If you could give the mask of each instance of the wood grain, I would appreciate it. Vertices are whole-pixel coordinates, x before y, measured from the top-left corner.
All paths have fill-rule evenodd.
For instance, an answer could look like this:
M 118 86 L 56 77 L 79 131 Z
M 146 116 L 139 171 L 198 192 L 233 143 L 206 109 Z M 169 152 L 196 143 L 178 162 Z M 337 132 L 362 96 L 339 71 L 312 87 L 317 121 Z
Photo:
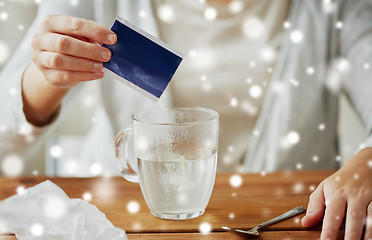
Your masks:
M 59 186 L 72 198 L 81 198 L 85 192 L 90 192 L 93 196 L 91 203 L 97 206 L 115 226 L 125 229 L 129 233 L 160 233 L 178 233 L 199 233 L 199 225 L 204 222 L 211 224 L 212 230 L 218 236 L 222 236 L 222 226 L 246 229 L 253 227 L 258 224 L 281 214 L 297 206 L 307 206 L 308 198 L 313 189 L 325 178 L 333 173 L 332 171 L 297 171 L 293 172 L 279 172 L 268 174 L 240 174 L 243 181 L 242 185 L 236 189 L 229 184 L 230 177 L 236 173 L 218 173 L 213 193 L 205 214 L 195 219 L 180 221 L 163 220 L 152 216 L 147 207 L 138 184 L 128 182 L 119 177 L 105 178 L 48 178 Z M 26 177 L 12 178 L 0 177 L 0 200 L 15 194 L 18 186 L 31 187 L 47 179 L 46 177 Z M 307 233 L 300 223 L 300 219 L 304 214 L 274 225 L 266 228 L 271 232 L 287 231 L 289 235 L 295 232 Z M 133 200 L 138 202 L 140 206 L 139 212 L 134 214 L 128 213 L 127 204 Z M 320 225 L 310 229 L 311 234 L 319 234 Z

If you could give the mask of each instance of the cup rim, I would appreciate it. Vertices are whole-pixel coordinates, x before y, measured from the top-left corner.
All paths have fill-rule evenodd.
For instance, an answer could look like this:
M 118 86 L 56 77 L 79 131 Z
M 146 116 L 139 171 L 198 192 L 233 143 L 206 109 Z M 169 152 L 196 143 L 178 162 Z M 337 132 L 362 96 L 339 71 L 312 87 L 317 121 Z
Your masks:
M 208 122 L 212 120 L 220 118 L 219 117 L 219 113 L 213 109 L 201 107 L 157 107 L 159 108 L 155 108 L 142 110 L 133 114 L 132 117 L 133 121 L 138 122 L 144 124 L 154 125 L 161 126 L 173 126 L 192 125 L 196 125 Z M 160 111 L 161 110 L 191 110 L 195 111 L 195 110 L 204 112 L 208 112 L 212 114 L 213 115 L 209 118 L 203 120 L 181 123 L 171 123 L 151 122 L 140 120 L 138 119 L 137 115 L 146 112 L 156 111 Z

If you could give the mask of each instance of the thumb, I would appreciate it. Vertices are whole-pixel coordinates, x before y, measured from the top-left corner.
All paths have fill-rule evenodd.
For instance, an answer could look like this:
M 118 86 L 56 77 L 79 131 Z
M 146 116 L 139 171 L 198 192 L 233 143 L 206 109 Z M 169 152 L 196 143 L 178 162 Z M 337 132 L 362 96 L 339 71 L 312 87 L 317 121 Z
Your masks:
M 301 222 L 304 227 L 311 227 L 317 225 L 322 219 L 324 214 L 325 206 L 325 200 L 323 190 L 323 181 L 317 188 L 310 196 L 310 198 L 307 209 L 306 215 L 302 218 Z

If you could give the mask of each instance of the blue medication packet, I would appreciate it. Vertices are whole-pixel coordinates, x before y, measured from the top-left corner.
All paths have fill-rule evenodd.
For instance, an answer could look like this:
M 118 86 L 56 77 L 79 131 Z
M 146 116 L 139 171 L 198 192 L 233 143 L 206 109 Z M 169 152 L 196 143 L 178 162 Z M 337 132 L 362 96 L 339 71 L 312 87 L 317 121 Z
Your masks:
M 163 93 L 183 58 L 182 54 L 157 38 L 142 30 L 122 18 L 117 17 L 111 29 L 117 36 L 117 42 L 113 45 L 102 45 L 111 51 L 112 55 L 111 59 L 108 63 L 103 63 L 105 74 L 126 84 L 154 100 L 157 101 Z

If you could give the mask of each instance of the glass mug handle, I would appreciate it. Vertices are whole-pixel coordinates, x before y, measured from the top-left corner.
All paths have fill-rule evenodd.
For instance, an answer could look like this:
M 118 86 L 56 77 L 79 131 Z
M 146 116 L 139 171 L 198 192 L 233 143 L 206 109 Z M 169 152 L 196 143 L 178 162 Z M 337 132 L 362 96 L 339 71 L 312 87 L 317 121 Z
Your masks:
M 131 128 L 126 128 L 118 133 L 115 140 L 115 152 L 116 158 L 120 171 L 121 175 L 127 180 L 131 182 L 138 183 L 139 181 L 138 173 L 134 171 L 134 169 L 130 166 L 129 162 L 128 153 L 128 146 L 127 148 L 128 137 L 133 135 L 133 129 Z

